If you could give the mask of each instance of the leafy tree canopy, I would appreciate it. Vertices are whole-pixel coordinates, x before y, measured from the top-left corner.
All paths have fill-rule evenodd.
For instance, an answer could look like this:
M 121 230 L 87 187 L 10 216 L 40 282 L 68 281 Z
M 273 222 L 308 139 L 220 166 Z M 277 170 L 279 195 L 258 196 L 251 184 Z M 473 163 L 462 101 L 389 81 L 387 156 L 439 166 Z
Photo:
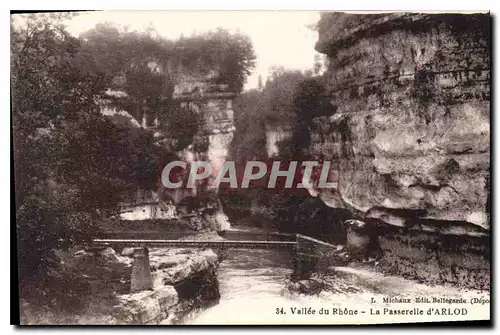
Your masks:
M 105 76 L 82 48 L 79 40 L 69 35 L 62 24 L 65 16 L 61 14 L 36 14 L 26 16 L 22 24 L 11 23 L 12 122 L 13 126 L 15 176 L 15 199 L 19 273 L 22 280 L 45 272 L 55 265 L 54 250 L 86 241 L 96 234 L 99 220 L 116 212 L 117 208 L 125 193 L 138 187 L 153 188 L 159 167 L 157 149 L 153 144 L 153 135 L 143 130 L 119 125 L 100 113 L 99 101 L 103 98 L 106 86 Z
M 113 106 L 128 112 L 141 124 L 145 117 L 148 126 L 152 126 L 156 117 L 160 122 L 161 130 L 170 138 L 184 137 L 178 141 L 179 146 L 189 141 L 196 130 L 197 121 L 191 110 L 185 110 L 180 113 L 181 108 L 173 103 L 172 98 L 174 84 L 186 76 L 205 77 L 213 73 L 217 74 L 211 80 L 213 84 L 228 84 L 228 91 L 241 92 L 246 79 L 255 66 L 255 56 L 252 44 L 248 37 L 239 33 L 234 34 L 222 29 L 172 41 L 161 37 L 152 30 L 144 32 L 129 31 L 125 29 L 121 29 L 108 23 L 103 23 L 79 36 L 83 52 L 91 58 L 96 71 L 104 74 L 103 79 L 109 83 L 109 87 L 126 93 L 126 97 L 110 97 Z
M 126 74 L 130 67 L 149 67 L 151 73 L 156 74 L 162 73 L 164 80 L 176 80 L 175 76 L 181 73 L 195 75 L 204 76 L 215 70 L 219 74 L 213 81 L 218 84 L 228 84 L 231 91 L 241 92 L 247 77 L 255 67 L 255 55 L 251 41 L 247 36 L 237 33 L 233 34 L 220 28 L 215 31 L 181 38 L 175 41 L 171 41 L 154 34 L 152 30 L 141 32 L 121 30 L 109 23 L 103 23 L 80 35 L 84 48 L 93 56 L 98 67 L 109 76 L 114 77 L 125 73 L 125 80 L 129 78 Z M 129 93 L 138 86 L 132 85 L 132 89 L 126 91 Z

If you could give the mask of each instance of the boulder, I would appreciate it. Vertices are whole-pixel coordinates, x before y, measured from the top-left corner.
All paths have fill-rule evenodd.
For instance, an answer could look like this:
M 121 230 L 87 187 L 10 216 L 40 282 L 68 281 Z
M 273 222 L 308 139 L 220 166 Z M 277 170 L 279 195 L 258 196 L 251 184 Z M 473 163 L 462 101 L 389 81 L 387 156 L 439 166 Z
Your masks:
M 193 255 L 184 262 L 178 264 L 172 267 L 163 270 L 163 283 L 166 285 L 173 285 L 182 281 L 194 274 L 200 272 L 216 267 L 218 260 L 218 256 L 212 250 L 208 249 L 199 252 Z
M 105 249 L 100 251 L 99 254 L 100 258 L 105 262 L 112 263 L 118 263 L 119 261 L 115 250 L 109 247 Z
M 135 252 L 135 248 L 131 247 L 126 247 L 125 249 L 124 247 L 121 253 L 122 256 L 130 257 L 134 257 L 133 256 Z
M 155 296 L 155 292 L 151 291 L 142 291 L 136 293 L 119 296 L 117 305 L 115 305 L 114 314 L 119 324 L 135 324 L 139 325 L 155 323 L 159 322 L 167 316 L 165 312 L 162 310 L 158 300 Z

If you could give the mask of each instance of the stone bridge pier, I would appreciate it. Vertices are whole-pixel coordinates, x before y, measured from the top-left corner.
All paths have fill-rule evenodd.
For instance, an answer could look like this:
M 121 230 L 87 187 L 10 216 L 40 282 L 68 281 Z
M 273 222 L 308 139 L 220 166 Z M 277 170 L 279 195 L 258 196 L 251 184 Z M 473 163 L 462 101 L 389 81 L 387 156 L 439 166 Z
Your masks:
M 134 257 L 132 265 L 131 282 L 131 292 L 136 292 L 153 289 L 153 284 L 150 266 L 149 251 L 147 247 L 134 249 Z

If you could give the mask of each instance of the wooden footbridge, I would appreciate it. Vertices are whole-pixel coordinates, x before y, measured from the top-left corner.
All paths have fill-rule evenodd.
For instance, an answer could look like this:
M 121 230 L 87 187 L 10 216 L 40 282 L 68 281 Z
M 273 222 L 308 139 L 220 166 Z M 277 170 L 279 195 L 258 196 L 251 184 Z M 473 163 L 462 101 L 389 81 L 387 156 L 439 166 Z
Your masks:
M 219 232 L 220 236 L 232 239 L 216 240 L 200 240 L 136 239 L 93 239 L 93 249 L 100 249 L 110 247 L 117 250 L 127 247 L 135 247 L 134 260 L 132 267 L 131 288 L 132 292 L 140 291 L 152 288 L 152 279 L 151 275 L 148 248 L 172 248 L 231 249 L 288 249 L 295 253 L 293 277 L 297 279 L 306 278 L 310 275 L 321 258 L 339 255 L 343 253 L 342 247 L 333 245 L 301 234 L 259 233 L 236 231 Z M 256 237 L 264 238 L 267 240 L 255 240 Z M 255 238 L 250 240 L 247 238 Z
M 134 247 L 145 248 L 149 247 L 160 248 L 200 248 L 204 249 L 208 248 L 221 249 L 229 248 L 234 249 L 295 249 L 297 245 L 297 242 L 285 241 L 232 241 L 194 240 L 150 240 L 120 239 L 96 239 L 92 241 L 95 247 L 110 247 L 115 248 Z

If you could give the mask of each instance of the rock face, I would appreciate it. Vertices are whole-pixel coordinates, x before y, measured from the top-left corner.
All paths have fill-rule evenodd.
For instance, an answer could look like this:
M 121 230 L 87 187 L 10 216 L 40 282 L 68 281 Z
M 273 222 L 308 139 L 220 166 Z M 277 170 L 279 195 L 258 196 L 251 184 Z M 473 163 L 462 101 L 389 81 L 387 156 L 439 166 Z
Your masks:
M 161 193 L 168 194 L 175 204 L 179 204 L 186 198 L 194 199 L 196 210 L 209 229 L 222 230 L 229 228 L 229 222 L 227 217 L 223 212 L 218 196 L 218 189 L 209 188 L 216 177 L 226 159 L 235 128 L 232 106 L 232 101 L 236 94 L 228 91 L 226 86 L 210 84 L 210 78 L 201 76 L 196 77 L 184 77 L 175 87 L 173 98 L 184 108 L 192 109 L 199 117 L 199 131 L 194 137 L 193 143 L 178 155 L 189 164 L 199 160 L 209 162 L 212 168 L 211 176 L 197 183 L 196 189 L 163 189 Z
M 320 37 L 315 49 L 329 57 L 329 68 L 325 75 L 332 103 L 337 109 L 333 115 L 316 118 L 313 126 L 311 151 L 323 154 L 338 165 L 339 175 L 338 189 L 333 192 L 320 191 L 319 196 L 329 207 L 349 209 L 356 217 L 372 222 L 398 227 L 401 238 L 408 231 L 428 232 L 436 235 L 475 236 L 488 236 L 490 227 L 489 217 L 490 205 L 490 18 L 488 14 L 432 14 L 400 13 L 364 15 L 339 13 L 324 13 L 318 25 Z
M 447 283 L 455 286 L 483 290 L 488 290 L 490 286 L 490 266 L 491 258 L 489 237 L 481 237 L 473 238 L 468 236 L 442 235 L 427 232 L 409 231 L 400 231 L 396 230 L 379 237 L 380 246 L 385 254 L 379 264 L 380 268 L 385 272 L 402 276 L 409 279 L 414 279 L 433 284 L 440 284 Z
M 152 288 L 117 296 L 113 310 L 114 324 L 169 324 L 181 319 L 184 314 L 205 304 L 217 303 L 220 297 L 217 277 L 215 271 L 219 261 L 217 254 L 210 250 L 195 251 L 186 249 L 171 250 L 167 249 L 153 248 L 150 252 L 150 262 L 153 278 Z
M 338 195 L 343 205 L 364 214 L 367 218 L 375 218 L 396 226 L 408 226 L 413 224 L 409 218 L 466 222 L 471 231 L 489 230 L 489 168 L 490 162 L 489 15 L 444 15 L 398 14 L 362 15 L 335 13 L 323 14 L 319 27 L 319 41 L 316 48 L 329 56 L 330 66 L 326 75 L 332 103 L 338 109 L 333 116 L 316 119 L 316 132 L 313 136 L 313 150 L 325 153 L 339 164 L 339 182 Z M 317 135 L 326 135 L 322 143 Z
M 117 305 L 115 306 L 116 324 L 134 324 L 139 325 L 154 324 L 158 324 L 163 320 L 167 318 L 171 310 L 178 302 L 178 295 L 173 286 L 164 286 L 151 291 L 143 291 L 119 296 Z

